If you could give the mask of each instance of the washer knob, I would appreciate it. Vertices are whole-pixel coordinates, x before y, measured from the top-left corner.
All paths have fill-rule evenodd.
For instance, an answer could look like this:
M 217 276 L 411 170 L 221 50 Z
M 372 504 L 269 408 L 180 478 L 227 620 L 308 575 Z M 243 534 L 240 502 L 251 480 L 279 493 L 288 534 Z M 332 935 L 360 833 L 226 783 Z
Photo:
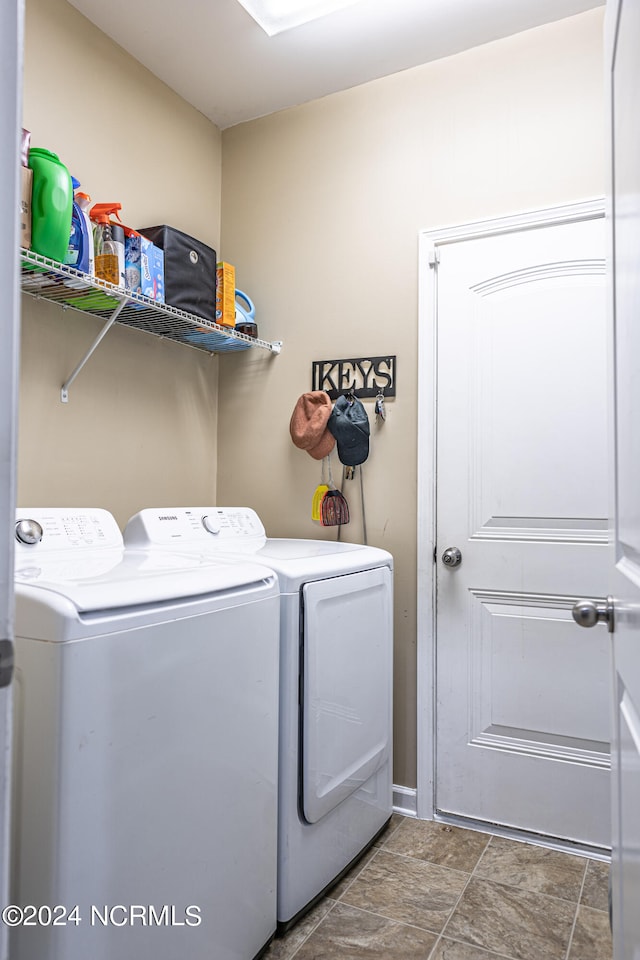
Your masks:
M 219 534 L 220 530 L 220 524 L 217 518 L 206 515 L 202 517 L 202 523 L 204 527 L 207 532 L 215 535 Z
M 32 545 L 41 541 L 43 536 L 43 528 L 36 520 L 24 519 L 16 523 L 15 531 L 16 539 L 22 543 Z

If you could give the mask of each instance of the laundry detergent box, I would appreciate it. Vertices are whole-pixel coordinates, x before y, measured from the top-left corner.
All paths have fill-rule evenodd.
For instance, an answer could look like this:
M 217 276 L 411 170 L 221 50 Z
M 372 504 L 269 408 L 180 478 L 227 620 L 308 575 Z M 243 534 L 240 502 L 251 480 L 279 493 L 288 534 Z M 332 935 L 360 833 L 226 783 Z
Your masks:
M 125 280 L 127 289 L 139 294 L 142 292 L 141 287 L 141 250 L 143 241 L 150 243 L 135 231 L 127 227 L 125 231 Z
M 164 270 L 164 251 L 149 241 L 142 249 L 141 263 L 142 267 L 142 294 L 158 302 L 165 303 Z
M 227 262 L 218 262 L 216 273 L 216 322 L 222 325 L 235 327 L 235 267 Z
M 147 237 L 127 227 L 125 233 L 125 272 L 127 288 L 134 292 L 148 297 L 158 302 L 164 302 L 164 258 L 163 251 L 157 247 Z

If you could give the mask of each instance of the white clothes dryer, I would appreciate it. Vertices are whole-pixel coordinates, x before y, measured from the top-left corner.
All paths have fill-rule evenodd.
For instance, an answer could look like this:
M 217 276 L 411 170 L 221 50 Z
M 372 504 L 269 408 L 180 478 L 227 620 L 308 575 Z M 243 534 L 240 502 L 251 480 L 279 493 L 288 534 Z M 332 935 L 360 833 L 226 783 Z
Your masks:
M 249 960 L 260 954 L 276 929 L 276 828 L 279 599 L 276 577 L 258 563 L 232 564 L 215 559 L 124 550 L 121 532 L 110 514 L 100 509 L 28 509 L 17 510 L 15 582 L 16 595 L 15 752 L 12 888 L 15 903 L 24 910 L 23 923 L 12 930 L 12 960 L 111 960 L 118 958 Z
M 282 932 L 312 906 L 374 842 L 392 814 L 392 749 L 393 559 L 385 550 L 355 544 L 296 539 L 269 539 L 257 514 L 249 508 L 209 507 L 173 508 L 144 510 L 131 519 L 124 530 L 125 542 L 131 546 L 192 551 L 203 556 L 234 556 L 240 563 L 249 559 L 263 563 L 278 574 L 281 602 L 280 660 L 280 741 L 278 811 L 278 926 Z

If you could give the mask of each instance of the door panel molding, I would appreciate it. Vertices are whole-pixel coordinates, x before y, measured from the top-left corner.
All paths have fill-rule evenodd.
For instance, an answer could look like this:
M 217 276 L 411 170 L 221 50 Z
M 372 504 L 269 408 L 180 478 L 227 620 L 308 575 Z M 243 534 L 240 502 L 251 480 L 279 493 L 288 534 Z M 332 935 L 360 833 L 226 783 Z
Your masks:
M 578 598 L 517 592 L 480 591 L 472 590 L 469 595 L 469 610 L 467 638 L 471 668 L 468 678 L 469 722 L 469 744 L 551 759 L 609 767 L 609 713 L 595 714 L 586 697 L 590 690 L 600 682 L 607 686 L 609 644 L 608 635 L 601 630 L 599 657 L 601 663 L 591 663 L 591 672 L 582 671 L 575 684 L 584 688 L 584 696 L 578 696 L 573 704 L 568 703 L 563 690 L 548 673 L 549 661 L 578 657 L 584 640 L 581 633 L 576 631 L 571 609 Z M 533 639 L 539 650 L 539 663 L 531 662 L 526 682 L 538 690 L 538 697 L 527 698 L 528 690 L 518 688 L 516 669 L 509 671 L 508 681 L 497 668 L 512 660 L 515 668 L 523 647 Z M 504 621 L 521 622 L 521 639 L 514 643 L 512 631 L 500 631 Z M 555 723 L 550 724 L 550 717 L 557 717 Z
M 565 279 L 571 276 L 606 276 L 605 258 L 595 258 L 587 260 L 574 260 L 551 263 L 541 267 L 530 268 L 509 272 L 471 286 L 470 290 L 482 296 L 486 296 L 524 284 L 551 279 Z
M 434 818 L 435 714 L 434 682 L 435 678 L 435 563 L 440 561 L 436 551 L 435 511 L 437 371 L 437 266 L 440 248 L 462 240 L 515 232 L 525 227 L 577 222 L 604 217 L 604 198 L 591 198 L 579 202 L 520 212 L 514 215 L 447 226 L 421 231 L 419 237 L 418 423 L 417 614 L 417 812 L 419 818 L 430 819 Z M 562 533 L 561 539 L 567 538 L 571 542 L 606 542 L 603 518 L 595 518 L 591 530 L 582 530 L 574 525 L 575 517 Z M 490 539 L 518 539 L 512 526 L 482 528 L 486 520 L 480 520 L 469 528 Z M 535 539 L 556 539 L 559 530 L 549 534 L 537 527 L 528 533 Z M 600 260 L 585 268 L 599 276 Z
M 471 739 L 470 743 L 477 746 L 514 753 L 521 755 L 536 756 L 546 760 L 560 761 L 607 769 L 612 768 L 608 742 L 576 740 L 575 747 L 565 742 L 561 747 L 549 741 L 540 742 L 536 739 L 535 731 L 519 731 L 520 735 L 496 726 Z
M 606 488 L 606 458 L 592 460 L 588 482 L 584 470 L 584 446 L 594 434 L 600 436 L 606 429 L 606 386 L 599 374 L 607 341 L 584 336 L 584 319 L 593 304 L 601 302 L 605 312 L 605 259 L 563 260 L 553 264 L 529 266 L 466 287 L 470 292 L 493 291 L 497 296 L 471 301 L 457 292 L 455 303 L 468 312 L 470 336 L 470 365 L 461 365 L 460 373 L 470 384 L 466 416 L 471 426 L 469 433 L 469 535 L 477 539 L 499 539 L 495 531 L 486 531 L 486 527 L 500 527 L 505 538 L 523 542 L 607 542 L 606 499 L 598 492 Z M 592 420 L 587 434 L 584 413 L 567 399 L 575 392 L 578 396 L 586 376 L 592 381 Z M 532 337 L 525 320 L 532 308 L 538 320 L 537 337 Z M 481 260 L 470 268 L 470 277 L 486 275 L 486 263 Z M 546 366 L 549 371 L 545 389 L 541 390 L 538 371 Z M 541 444 L 552 453 L 549 465 L 537 455 Z M 576 342 L 581 342 L 582 359 L 579 365 L 575 363 Z M 534 513 L 530 531 L 524 515 L 527 510 Z M 561 452 L 555 438 L 560 433 L 565 439 Z M 510 521 L 500 525 L 493 518 L 508 516 Z M 556 349 L 551 357 L 548 344 L 551 337 Z M 527 339 L 520 345 L 523 331 Z
M 480 525 L 471 535 L 471 539 L 484 540 L 490 539 L 511 540 L 533 542 L 543 542 L 547 541 L 573 543 L 608 543 L 608 518 L 503 517 L 492 516 Z

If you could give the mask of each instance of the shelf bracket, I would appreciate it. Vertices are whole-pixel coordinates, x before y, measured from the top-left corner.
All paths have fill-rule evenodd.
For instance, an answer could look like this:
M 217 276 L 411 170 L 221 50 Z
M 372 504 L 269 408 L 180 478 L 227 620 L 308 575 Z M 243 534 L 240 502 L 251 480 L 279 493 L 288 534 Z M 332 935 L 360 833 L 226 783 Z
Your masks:
M 60 396 L 61 402 L 67 403 L 69 398 L 68 393 L 69 388 L 108 332 L 116 321 L 127 302 L 127 298 L 123 297 L 114 311 L 84 357 L 78 364 L 62 386 Z

